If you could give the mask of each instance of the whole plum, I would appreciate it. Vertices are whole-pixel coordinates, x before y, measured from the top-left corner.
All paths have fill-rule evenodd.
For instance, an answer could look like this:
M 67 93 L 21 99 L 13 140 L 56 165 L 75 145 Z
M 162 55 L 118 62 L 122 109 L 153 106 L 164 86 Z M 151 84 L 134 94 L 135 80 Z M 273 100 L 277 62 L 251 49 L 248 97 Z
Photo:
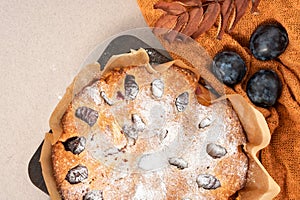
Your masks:
M 248 96 L 251 101 L 256 105 L 262 107 L 266 107 L 273 106 L 276 102 L 280 94 L 281 90 L 281 83 L 279 78 L 277 74 L 272 70 L 266 69 L 262 69 L 253 74 L 247 83 L 246 90 Z
M 289 41 L 287 32 L 283 26 L 276 24 L 268 24 L 264 25 L 260 25 L 252 34 L 250 40 L 250 50 L 256 59 L 262 60 L 264 61 L 273 59 L 277 57 L 284 52 L 287 46 Z
M 220 81 L 229 86 L 234 86 L 232 85 L 236 84 L 242 80 L 245 75 L 247 69 L 244 61 L 240 56 L 240 55 L 235 52 L 231 51 L 224 51 L 217 53 L 213 60 L 212 71 L 213 73 Z

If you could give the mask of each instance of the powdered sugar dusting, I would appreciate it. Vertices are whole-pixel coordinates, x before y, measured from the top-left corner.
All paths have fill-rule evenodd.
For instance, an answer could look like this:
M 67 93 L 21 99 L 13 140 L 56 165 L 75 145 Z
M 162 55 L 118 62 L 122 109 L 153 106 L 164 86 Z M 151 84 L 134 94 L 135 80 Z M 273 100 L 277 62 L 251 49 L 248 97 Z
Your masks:
M 213 195 L 224 195 L 223 190 L 235 191 L 241 188 L 247 172 L 247 163 L 246 156 L 241 155 L 238 149 L 245 141 L 239 121 L 225 101 L 217 103 L 207 107 L 199 104 L 194 93 L 196 84 L 184 76 L 182 71 L 177 71 L 171 68 L 166 72 L 149 74 L 144 67 L 136 67 L 128 70 L 121 76 L 111 80 L 110 84 L 100 81 L 86 88 L 79 99 L 99 112 L 98 127 L 89 130 L 86 147 L 88 154 L 95 160 L 100 163 L 99 171 L 103 172 L 108 181 L 104 182 L 95 180 L 94 186 L 98 184 L 98 189 L 103 191 L 104 199 L 114 199 L 118 198 L 139 200 L 182 199 L 213 199 Z M 212 174 L 220 181 L 222 189 L 211 191 L 199 188 L 196 181 L 199 174 Z M 139 89 L 134 99 L 118 99 L 116 95 L 125 94 L 124 87 L 126 73 L 134 77 Z M 213 158 L 207 153 L 206 148 L 209 143 L 223 146 L 227 153 L 221 157 Z M 124 127 L 136 123 L 140 125 L 131 127 L 136 131 L 135 143 L 130 145 L 128 137 L 125 133 Z M 182 94 L 186 94 L 187 99 L 184 99 L 184 110 L 179 110 L 175 100 Z M 180 158 L 185 167 L 179 167 L 169 162 L 170 158 L 176 159 Z M 156 79 L 164 83 L 163 91 L 160 87 L 154 89 L 152 84 Z M 101 97 L 101 92 L 104 88 L 107 93 L 106 100 Z M 115 138 L 118 138 L 120 143 L 116 143 Z M 104 173 L 102 168 L 109 171 Z M 230 196 L 232 192 L 225 195 Z M 107 100 L 115 103 L 109 103 Z
M 93 100 L 96 105 L 100 105 L 102 101 L 102 98 L 101 100 L 99 89 L 94 85 L 90 86 L 89 86 L 84 89 L 85 93 L 86 93 L 85 95 Z

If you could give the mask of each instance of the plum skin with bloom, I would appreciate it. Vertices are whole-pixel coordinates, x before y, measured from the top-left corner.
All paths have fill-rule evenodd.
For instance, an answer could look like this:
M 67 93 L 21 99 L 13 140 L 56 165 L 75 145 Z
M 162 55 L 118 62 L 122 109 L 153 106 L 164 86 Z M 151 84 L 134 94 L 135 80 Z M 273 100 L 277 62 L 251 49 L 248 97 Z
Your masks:
M 242 80 L 246 73 L 247 69 L 247 68 L 244 61 L 240 56 L 240 55 L 235 52 L 231 51 L 223 51 L 221 52 L 220 52 L 215 56 L 213 60 L 212 71 L 215 76 L 223 83 L 229 86 L 232 86 L 236 84 Z
M 268 107 L 273 106 L 276 102 L 281 92 L 281 83 L 279 78 L 277 74 L 273 70 L 267 69 L 261 69 L 252 75 L 248 82 L 247 81 L 246 92 L 247 94 L 252 103 L 258 106 L 263 107 Z
M 250 50 L 253 55 L 256 59 L 264 61 L 269 60 L 276 58 L 282 54 L 285 50 L 286 49 L 289 42 L 289 40 L 287 32 L 283 26 L 276 24 L 268 24 L 264 25 L 260 25 L 252 34 L 250 40 Z

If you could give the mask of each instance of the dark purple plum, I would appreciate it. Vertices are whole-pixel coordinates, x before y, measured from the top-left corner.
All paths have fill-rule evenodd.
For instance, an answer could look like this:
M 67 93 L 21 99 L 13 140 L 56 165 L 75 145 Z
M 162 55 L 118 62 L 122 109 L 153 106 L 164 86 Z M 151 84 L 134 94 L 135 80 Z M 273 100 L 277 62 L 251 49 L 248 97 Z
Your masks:
M 83 198 L 83 200 L 103 200 L 103 195 L 101 190 L 91 190 L 93 191 L 89 191 Z
M 86 140 L 84 137 L 73 137 L 71 138 L 70 138 L 63 143 L 66 150 L 66 151 L 70 151 L 74 154 L 79 154 L 85 150 Z
M 221 183 L 220 182 L 215 176 L 208 174 L 202 174 L 198 175 L 198 176 L 196 180 L 197 183 L 199 188 L 203 188 L 207 190 L 211 190 L 216 189 L 220 187 L 221 187 Z
M 285 50 L 287 46 L 289 41 L 287 32 L 283 26 L 276 24 L 267 24 L 265 25 L 260 25 L 252 34 L 250 40 L 250 50 L 256 59 L 265 61 L 266 60 L 270 60 L 275 58 L 282 54 Z
M 135 80 L 135 76 L 127 74 L 125 78 L 124 87 L 125 91 L 125 95 L 127 99 L 132 100 L 134 100 L 136 97 L 139 91 L 139 87 Z
M 240 56 L 240 55 L 235 52 L 231 51 L 223 51 L 219 53 L 214 57 L 213 62 L 212 71 L 214 74 L 220 81 L 229 86 L 232 86 L 236 84 L 242 80 L 245 75 L 247 69 L 244 61 Z
M 274 105 L 280 95 L 281 91 L 281 84 L 280 80 L 278 76 L 273 70 L 263 69 L 256 72 L 256 73 L 252 75 L 247 84 L 246 91 L 249 98 L 252 102 L 254 104 L 261 107 L 269 107 Z
M 87 167 L 86 167 L 82 165 L 77 165 L 77 166 L 69 170 L 67 174 L 65 179 L 71 184 L 76 184 L 81 182 L 88 178 L 88 171 Z
M 97 121 L 98 117 L 98 112 L 88 107 L 84 106 L 77 108 L 75 114 L 75 116 L 88 124 L 88 125 L 92 127 Z

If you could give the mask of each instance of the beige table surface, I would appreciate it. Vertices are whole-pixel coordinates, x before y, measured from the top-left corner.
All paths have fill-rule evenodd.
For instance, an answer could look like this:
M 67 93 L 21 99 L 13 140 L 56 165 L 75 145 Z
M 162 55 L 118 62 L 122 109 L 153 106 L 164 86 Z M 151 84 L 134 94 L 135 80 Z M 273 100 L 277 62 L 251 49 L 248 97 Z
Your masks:
M 0 118 L 1 137 L 0 168 L 0 200 L 21 200 L 25 199 L 36 200 L 50 199 L 50 198 L 33 185 L 30 180 L 27 171 L 29 161 L 43 139 L 45 131 L 49 131 L 48 120 L 51 113 L 87 55 L 94 49 L 96 45 L 109 37 L 122 31 L 138 27 L 146 27 L 145 23 L 135 0 L 91 0 L 87 1 L 81 0 L 30 0 L 22 1 L 12 0 L 8 1 L 2 0 L 0 7 L 0 65 L 0 80 L 1 94 L 0 103 L 1 107 Z

